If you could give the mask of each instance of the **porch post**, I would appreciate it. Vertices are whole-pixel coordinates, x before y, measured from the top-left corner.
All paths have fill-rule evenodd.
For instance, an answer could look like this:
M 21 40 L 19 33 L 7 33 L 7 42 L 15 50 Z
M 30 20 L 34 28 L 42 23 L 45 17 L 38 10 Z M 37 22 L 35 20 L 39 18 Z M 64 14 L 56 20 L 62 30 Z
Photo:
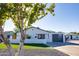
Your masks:
M 63 35 L 63 43 L 65 43 L 65 35 Z

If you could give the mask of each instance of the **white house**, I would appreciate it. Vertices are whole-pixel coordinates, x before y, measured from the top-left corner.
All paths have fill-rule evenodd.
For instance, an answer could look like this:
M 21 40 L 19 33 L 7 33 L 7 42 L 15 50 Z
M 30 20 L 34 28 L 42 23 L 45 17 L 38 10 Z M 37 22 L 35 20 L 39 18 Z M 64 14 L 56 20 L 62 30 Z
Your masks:
M 51 43 L 56 42 L 65 42 L 65 37 L 63 33 L 58 33 L 51 31 L 44 30 L 37 27 L 32 27 L 28 28 L 26 31 L 25 29 L 25 34 L 29 36 L 27 39 L 25 39 L 24 43 L 42 43 L 46 44 L 48 42 L 53 42 Z M 13 43 L 19 43 L 20 41 L 21 35 L 20 37 L 20 32 L 18 32 L 17 35 L 16 39 L 12 39 L 12 35 L 10 38 L 10 42 Z
M 66 38 L 64 39 L 69 40 L 79 40 L 79 35 L 77 34 L 69 34 L 65 35 Z

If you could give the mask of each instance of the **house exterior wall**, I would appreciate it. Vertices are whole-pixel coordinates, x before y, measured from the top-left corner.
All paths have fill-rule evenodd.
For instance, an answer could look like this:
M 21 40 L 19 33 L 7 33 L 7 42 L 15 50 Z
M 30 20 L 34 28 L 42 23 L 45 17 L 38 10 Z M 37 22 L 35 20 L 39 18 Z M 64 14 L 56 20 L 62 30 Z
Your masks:
M 67 35 L 65 36 L 69 38 L 66 40 L 71 40 L 71 36 L 72 36 L 73 41 L 74 40 L 79 39 L 79 35 L 78 35 Z
M 25 30 L 25 34 L 31 36 L 31 38 L 29 39 L 25 39 L 24 43 L 42 43 L 46 44 L 48 42 L 53 42 L 53 39 L 52 34 L 57 34 L 61 35 L 61 33 L 57 33 L 49 32 L 36 28 L 30 28 L 29 30 L 28 28 L 26 32 Z M 17 33 L 17 38 L 16 39 L 12 39 L 12 37 L 10 38 L 10 42 L 13 43 L 19 43 L 20 41 L 21 36 L 20 33 Z M 45 34 L 45 39 L 39 39 L 35 36 L 37 36 L 37 34 Z M 63 42 L 65 42 L 64 35 L 63 36 Z
M 66 42 L 65 35 L 63 35 L 63 43 L 65 43 Z
M 25 34 L 27 34 L 31 36 L 31 39 L 25 39 L 24 43 L 42 43 L 46 44 L 46 43 L 51 41 L 50 38 L 51 38 L 49 32 L 43 31 L 36 28 L 32 28 L 28 29 L 26 32 L 25 30 Z M 17 33 L 17 38 L 15 39 L 10 38 L 10 42 L 13 43 L 19 43 L 20 41 L 20 37 L 21 39 L 20 33 Z M 36 34 L 45 34 L 45 39 L 40 39 L 34 37 L 38 35 Z
M 72 34 L 72 39 L 79 39 L 79 35 L 75 35 L 73 36 Z
M 53 42 L 52 39 L 52 33 L 49 33 L 49 39 L 48 37 L 47 42 Z
M 28 43 L 44 43 L 44 44 L 48 42 L 46 41 L 50 38 L 48 38 L 49 33 L 41 30 L 39 30 L 35 28 L 30 28 L 32 29 L 28 29 L 26 32 L 26 34 L 30 35 L 31 37 L 31 39 L 25 39 L 25 41 L 23 42 Z M 35 38 L 37 35 L 38 34 L 45 34 L 45 39 L 41 39 Z

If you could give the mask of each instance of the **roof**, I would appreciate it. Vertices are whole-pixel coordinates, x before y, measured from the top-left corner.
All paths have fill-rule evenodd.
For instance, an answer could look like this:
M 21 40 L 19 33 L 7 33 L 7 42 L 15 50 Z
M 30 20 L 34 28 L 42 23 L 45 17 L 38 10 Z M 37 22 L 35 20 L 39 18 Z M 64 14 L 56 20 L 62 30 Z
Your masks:
M 34 27 L 32 26 L 28 28 L 23 29 L 25 30 L 29 30 L 27 29 L 34 28 L 40 30 L 51 33 L 55 33 L 64 34 L 64 32 L 58 32 L 47 30 L 42 29 L 38 27 Z
M 44 30 L 38 27 L 31 27 L 24 30 L 26 30 L 31 29 L 29 28 L 34 28 L 47 32 L 52 33 L 56 33 L 53 31 Z
M 8 35 L 13 35 L 15 33 L 12 31 L 5 31 L 4 33 Z
M 68 34 L 65 35 L 77 35 L 79 34 L 68 33 Z

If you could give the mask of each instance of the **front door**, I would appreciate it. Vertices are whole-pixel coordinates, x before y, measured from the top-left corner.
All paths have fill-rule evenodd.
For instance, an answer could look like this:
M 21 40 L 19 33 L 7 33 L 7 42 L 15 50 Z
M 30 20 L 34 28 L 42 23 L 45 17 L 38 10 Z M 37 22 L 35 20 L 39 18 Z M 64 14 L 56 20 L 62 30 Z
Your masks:
M 52 38 L 53 42 L 63 42 L 63 34 L 52 34 Z

